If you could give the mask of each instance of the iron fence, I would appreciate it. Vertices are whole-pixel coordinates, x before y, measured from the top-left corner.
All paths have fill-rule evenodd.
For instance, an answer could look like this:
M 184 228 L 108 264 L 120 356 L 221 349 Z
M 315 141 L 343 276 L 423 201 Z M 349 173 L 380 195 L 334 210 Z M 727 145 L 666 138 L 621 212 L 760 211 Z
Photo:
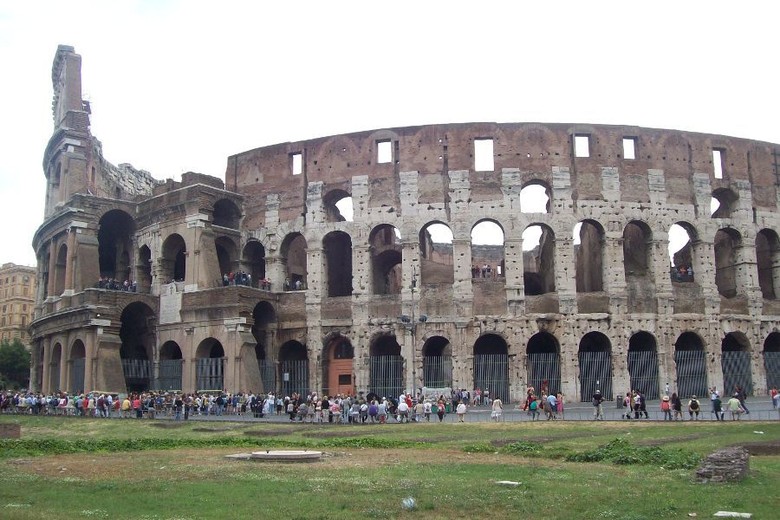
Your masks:
M 403 367 L 404 361 L 402 356 L 398 355 L 387 355 L 385 356 L 372 356 L 369 358 L 370 372 L 370 386 L 369 391 L 381 396 L 391 397 L 396 399 L 404 389 L 403 372 Z
M 655 350 L 643 351 L 635 351 L 629 350 L 627 360 L 631 389 L 640 391 L 648 399 L 652 400 L 659 399 L 660 391 L 659 385 L 657 352 Z
M 708 389 L 706 367 L 706 356 L 704 350 L 676 350 L 674 355 L 677 372 L 677 393 L 681 398 L 693 395 L 702 396 L 708 395 Z
M 77 358 L 72 360 L 71 368 L 70 387 L 70 393 L 79 393 L 84 391 L 85 369 L 85 358 Z
M 169 391 L 172 390 L 182 390 L 182 374 L 183 360 L 179 359 L 174 359 L 172 360 L 159 360 L 159 374 L 156 385 L 157 389 Z
M 196 384 L 197 390 L 220 390 L 224 388 L 224 358 L 201 358 L 196 360 Z
M 287 396 L 297 393 L 305 397 L 309 391 L 309 387 L 308 383 L 309 377 L 309 371 L 308 360 L 291 360 L 289 361 L 281 361 L 280 366 L 282 377 L 282 393 Z
M 474 380 L 474 388 L 481 388 L 483 392 L 487 390 L 492 398 L 498 397 L 505 402 L 509 402 L 508 356 L 505 354 L 479 354 L 474 356 L 473 366 Z
M 427 356 L 423 358 L 423 385 L 432 388 L 447 388 L 452 387 L 452 360 L 451 356 Z
M 776 387 L 780 389 L 780 352 L 766 351 L 764 353 L 764 364 L 767 381 L 767 388 L 771 389 Z
M 584 352 L 580 351 L 578 356 L 579 360 L 580 376 L 580 398 L 582 402 L 591 401 L 592 397 L 597 389 L 605 399 L 613 400 L 612 375 L 612 367 L 611 352 L 607 351 Z
M 753 386 L 751 370 L 750 352 L 744 351 L 722 351 L 721 362 L 723 374 L 724 389 L 725 395 L 733 394 L 738 385 L 744 391 L 745 395 L 753 395 Z
M 527 380 L 529 385 L 533 386 L 538 393 L 544 388 L 545 380 L 547 383 L 547 388 L 549 392 L 557 393 L 561 391 L 560 360 L 560 356 L 554 352 L 528 353 L 527 364 Z

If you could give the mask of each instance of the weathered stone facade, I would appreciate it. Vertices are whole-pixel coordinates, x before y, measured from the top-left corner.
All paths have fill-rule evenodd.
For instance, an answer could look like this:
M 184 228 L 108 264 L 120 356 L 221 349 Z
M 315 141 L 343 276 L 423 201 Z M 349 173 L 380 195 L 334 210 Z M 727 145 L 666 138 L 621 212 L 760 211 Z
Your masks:
M 69 47 L 59 47 L 54 67 L 55 129 L 43 162 L 48 181 L 46 218 L 35 236 L 40 286 L 33 330 L 33 381 L 43 390 L 207 389 L 390 393 L 416 387 L 490 388 L 492 394 L 517 401 L 531 383 L 586 401 L 597 386 L 610 397 L 634 387 L 656 397 L 666 384 L 684 394 L 740 385 L 757 394 L 778 383 L 780 346 L 780 252 L 778 204 L 778 145 L 723 136 L 625 126 L 519 123 L 466 123 L 376 130 L 258 148 L 229 157 L 224 181 L 195 173 L 161 183 L 129 167 L 118 169 L 106 162 L 89 130 L 89 109 L 80 94 L 80 57 Z M 102 276 L 137 282 L 136 292 L 94 288 Z M 690 238 L 670 262 L 666 247 L 674 224 Z M 484 246 L 477 243 L 484 221 L 498 229 L 499 239 Z M 539 243 L 529 248 L 524 231 L 538 229 Z M 252 279 L 236 277 L 224 284 L 225 273 L 247 273 Z M 352 218 L 337 203 L 352 200 Z M 437 237 L 443 227 L 452 238 Z

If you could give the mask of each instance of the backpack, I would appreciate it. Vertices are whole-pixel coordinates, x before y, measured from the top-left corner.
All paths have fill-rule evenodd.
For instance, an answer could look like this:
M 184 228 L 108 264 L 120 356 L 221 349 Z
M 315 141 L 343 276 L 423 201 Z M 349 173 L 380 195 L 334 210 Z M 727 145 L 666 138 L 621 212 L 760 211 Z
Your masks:
M 689 406 L 691 410 L 695 411 L 699 410 L 699 404 L 698 400 L 691 400 Z
M 537 410 L 538 406 L 538 401 L 535 400 L 531 402 L 529 406 L 530 410 L 534 411 Z

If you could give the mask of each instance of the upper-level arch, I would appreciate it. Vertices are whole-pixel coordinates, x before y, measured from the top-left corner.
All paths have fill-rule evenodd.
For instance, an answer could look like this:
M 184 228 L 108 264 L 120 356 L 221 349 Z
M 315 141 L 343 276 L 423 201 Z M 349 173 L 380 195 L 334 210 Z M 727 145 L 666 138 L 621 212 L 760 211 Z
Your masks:
M 186 261 L 187 249 L 185 239 L 180 235 L 175 233 L 168 236 L 163 243 L 160 260 L 161 283 L 168 283 L 172 281 L 184 281 L 186 274 Z
M 603 281 L 603 261 L 605 233 L 601 224 L 594 220 L 587 219 L 580 222 L 575 228 L 574 237 L 576 265 L 576 288 L 578 293 L 599 292 L 604 290 Z
M 419 246 L 421 266 L 421 283 L 428 284 L 452 284 L 454 280 L 452 243 L 453 239 L 453 234 L 449 226 L 440 221 L 432 221 L 425 225 L 419 233 Z
M 400 294 L 402 283 L 402 248 L 400 231 L 394 226 L 387 224 L 382 224 L 373 228 L 369 235 L 369 242 L 371 258 L 371 273 L 373 290 L 374 294 Z
M 98 240 L 99 264 L 101 277 L 114 278 L 121 282 L 131 279 L 131 261 L 133 238 L 136 226 L 132 217 L 124 211 L 116 209 L 106 212 L 99 221 Z
M 553 191 L 546 182 L 538 180 L 534 180 L 525 184 L 521 190 L 520 196 L 521 208 L 521 213 L 542 213 L 547 214 L 551 212 Z
M 213 225 L 233 229 L 239 229 L 242 215 L 240 209 L 235 202 L 229 199 L 220 199 L 214 204 L 213 213 Z
M 295 288 L 298 284 L 306 288 L 307 283 L 307 252 L 308 246 L 305 237 L 299 232 L 292 232 L 285 236 L 280 248 L 281 260 L 285 268 L 284 273 L 285 277 L 284 282 L 287 286 L 285 289 Z
M 326 234 L 323 240 L 323 248 L 324 274 L 326 278 L 324 281 L 327 288 L 327 296 L 346 296 L 351 295 L 353 289 L 352 284 L 352 242 L 351 238 L 347 233 L 340 231 L 336 231 Z

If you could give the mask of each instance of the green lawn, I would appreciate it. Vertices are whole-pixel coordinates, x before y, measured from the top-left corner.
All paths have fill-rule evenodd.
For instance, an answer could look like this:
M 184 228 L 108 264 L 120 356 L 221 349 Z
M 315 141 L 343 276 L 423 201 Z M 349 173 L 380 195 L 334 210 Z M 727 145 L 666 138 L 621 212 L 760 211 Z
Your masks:
M 428 424 L 354 426 L 116 420 L 2 416 L 0 423 L 17 422 L 22 425 L 22 440 L 0 440 L 0 518 L 131 518 L 135 519 L 260 518 L 286 519 L 349 518 L 595 518 L 640 519 L 710 517 L 718 510 L 750 512 L 755 519 L 776 518 L 780 485 L 780 422 L 764 423 L 603 423 L 581 422 Z M 695 460 L 720 447 L 757 443 L 774 445 L 761 447 L 767 455 L 752 456 L 750 477 L 736 484 L 697 484 L 693 479 Z M 284 464 L 229 460 L 225 455 L 276 447 L 318 449 L 326 454 L 321 461 L 309 464 Z M 610 443 L 618 458 L 596 462 L 570 462 L 610 451 L 596 449 Z M 412 511 L 402 509 L 402 498 L 414 497 L 417 505 Z M 517 486 L 499 486 L 501 480 L 519 482 Z

